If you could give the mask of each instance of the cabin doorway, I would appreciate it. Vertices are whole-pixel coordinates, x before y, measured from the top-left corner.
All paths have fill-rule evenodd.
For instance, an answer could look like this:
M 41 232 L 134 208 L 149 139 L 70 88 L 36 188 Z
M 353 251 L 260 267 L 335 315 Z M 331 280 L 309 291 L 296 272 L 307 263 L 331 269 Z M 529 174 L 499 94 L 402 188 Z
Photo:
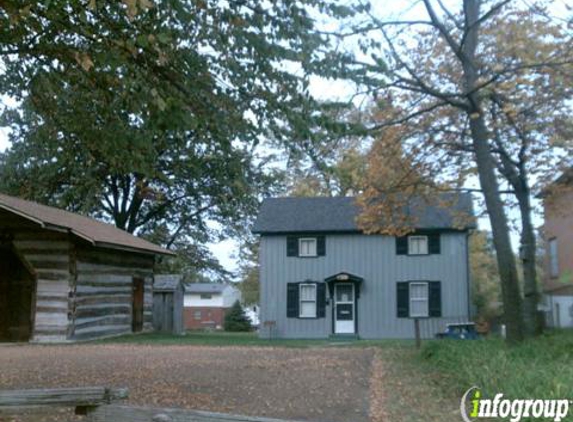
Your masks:
M 140 332 L 143 330 L 144 308 L 144 280 L 141 278 L 133 278 L 133 288 L 132 317 L 132 332 Z
M 32 336 L 34 315 L 35 278 L 22 262 L 18 256 L 10 246 L 0 245 L 0 341 L 5 342 L 28 342 Z

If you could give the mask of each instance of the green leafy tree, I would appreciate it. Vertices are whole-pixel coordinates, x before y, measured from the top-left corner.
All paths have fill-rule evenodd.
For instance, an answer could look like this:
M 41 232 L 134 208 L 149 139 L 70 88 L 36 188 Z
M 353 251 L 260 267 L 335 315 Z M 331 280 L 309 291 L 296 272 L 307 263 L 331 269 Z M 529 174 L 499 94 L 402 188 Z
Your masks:
M 18 101 L 17 108 L 4 110 L 1 124 L 9 127 L 12 147 L 0 159 L 0 190 L 104 219 L 127 231 L 160 239 L 165 246 L 173 248 L 180 243 L 203 243 L 244 230 L 245 223 L 254 213 L 258 196 L 267 191 L 275 179 L 265 173 L 266 155 L 259 145 L 264 142 L 293 152 L 299 150 L 304 141 L 323 139 L 325 131 L 344 130 L 344 126 L 322 124 L 321 105 L 308 92 L 309 78 L 314 74 L 332 78 L 361 75 L 346 68 L 352 57 L 333 49 L 330 37 L 316 29 L 313 15 L 344 19 L 351 15 L 350 9 L 315 0 L 270 2 L 264 6 L 253 0 L 221 2 L 214 0 L 171 1 L 129 0 L 110 2 L 95 0 L 84 2 L 57 0 L 46 2 L 1 1 L 0 6 L 0 93 Z M 330 109 L 343 106 L 330 103 Z
M 232 332 L 244 332 L 251 331 L 252 327 L 249 319 L 246 315 L 238 299 L 233 305 L 227 312 L 225 316 L 224 323 L 224 330 Z

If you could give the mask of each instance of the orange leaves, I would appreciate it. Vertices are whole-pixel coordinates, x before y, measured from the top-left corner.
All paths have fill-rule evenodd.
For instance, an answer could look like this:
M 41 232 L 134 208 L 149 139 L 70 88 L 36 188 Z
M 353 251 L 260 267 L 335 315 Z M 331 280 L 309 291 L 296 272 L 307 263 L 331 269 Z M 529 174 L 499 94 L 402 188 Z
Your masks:
M 127 14 L 130 19 L 134 19 L 140 11 L 145 11 L 153 7 L 153 2 L 149 0 L 121 0 L 126 5 L 127 9 Z
M 94 65 L 94 64 L 91 58 L 87 53 L 81 52 L 77 52 L 74 54 L 74 58 L 79 65 L 81 66 L 84 71 L 88 72 Z
M 423 170 L 418 162 L 403 148 L 402 139 L 407 135 L 404 130 L 406 126 L 392 126 L 384 129 L 374 143 L 368 157 L 368 164 L 365 189 L 358 199 L 359 205 L 364 209 L 357 222 L 366 233 L 404 234 L 412 230 L 416 222 L 413 216 L 405 211 L 408 206 L 409 199 L 419 193 L 421 187 L 427 185 L 422 175 Z

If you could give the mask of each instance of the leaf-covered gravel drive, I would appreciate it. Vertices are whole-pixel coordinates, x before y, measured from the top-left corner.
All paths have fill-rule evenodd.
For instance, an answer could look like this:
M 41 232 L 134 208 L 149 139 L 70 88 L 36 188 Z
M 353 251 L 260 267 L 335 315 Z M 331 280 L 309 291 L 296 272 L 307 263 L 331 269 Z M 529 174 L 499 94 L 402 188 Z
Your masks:
M 150 406 L 181 407 L 230 413 L 323 422 L 369 422 L 371 378 L 375 348 L 308 348 L 304 349 L 282 348 L 118 345 L 85 345 L 68 346 L 0 345 L 0 389 L 94 386 L 127 387 L 131 390 L 129 403 Z

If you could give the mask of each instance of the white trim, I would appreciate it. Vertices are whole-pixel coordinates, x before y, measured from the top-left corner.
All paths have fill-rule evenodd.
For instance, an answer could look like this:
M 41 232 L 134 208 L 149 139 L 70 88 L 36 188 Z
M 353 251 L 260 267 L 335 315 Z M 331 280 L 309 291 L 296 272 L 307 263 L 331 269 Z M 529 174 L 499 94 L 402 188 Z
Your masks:
M 317 238 L 315 237 L 306 237 L 302 238 L 298 239 L 299 244 L 298 245 L 299 257 L 316 257 L 317 255 Z M 302 248 L 301 246 L 303 242 L 313 242 L 314 244 L 314 253 L 310 253 L 304 254 L 302 252 Z
M 299 318 L 317 318 L 317 305 L 318 307 L 317 298 L 317 283 L 299 283 Z M 314 315 L 302 315 L 302 303 L 314 303 Z M 314 299 L 302 299 L 302 295 L 301 293 L 303 287 L 312 287 L 314 291 Z
M 410 317 L 415 318 L 419 317 L 422 318 L 429 317 L 429 282 L 409 282 L 409 311 Z M 426 314 L 421 313 L 417 314 L 412 313 L 412 301 L 417 302 L 426 302 Z M 426 298 L 412 298 L 412 290 L 413 292 L 412 286 L 424 286 L 426 289 Z
M 354 283 L 337 283 L 333 286 L 335 287 L 334 296 L 334 334 L 356 334 L 356 287 Z M 352 305 L 352 320 L 338 320 L 337 316 L 338 310 L 339 305 Z M 342 286 L 350 286 L 352 290 L 352 300 L 344 301 L 338 301 L 338 288 Z
M 407 237 L 408 241 L 408 255 L 428 255 L 429 253 L 429 240 L 428 236 L 424 235 L 412 235 L 414 236 L 409 236 Z M 424 252 L 412 252 L 412 245 L 411 241 L 414 240 L 420 241 L 421 239 L 425 240 L 425 247 L 426 251 Z

